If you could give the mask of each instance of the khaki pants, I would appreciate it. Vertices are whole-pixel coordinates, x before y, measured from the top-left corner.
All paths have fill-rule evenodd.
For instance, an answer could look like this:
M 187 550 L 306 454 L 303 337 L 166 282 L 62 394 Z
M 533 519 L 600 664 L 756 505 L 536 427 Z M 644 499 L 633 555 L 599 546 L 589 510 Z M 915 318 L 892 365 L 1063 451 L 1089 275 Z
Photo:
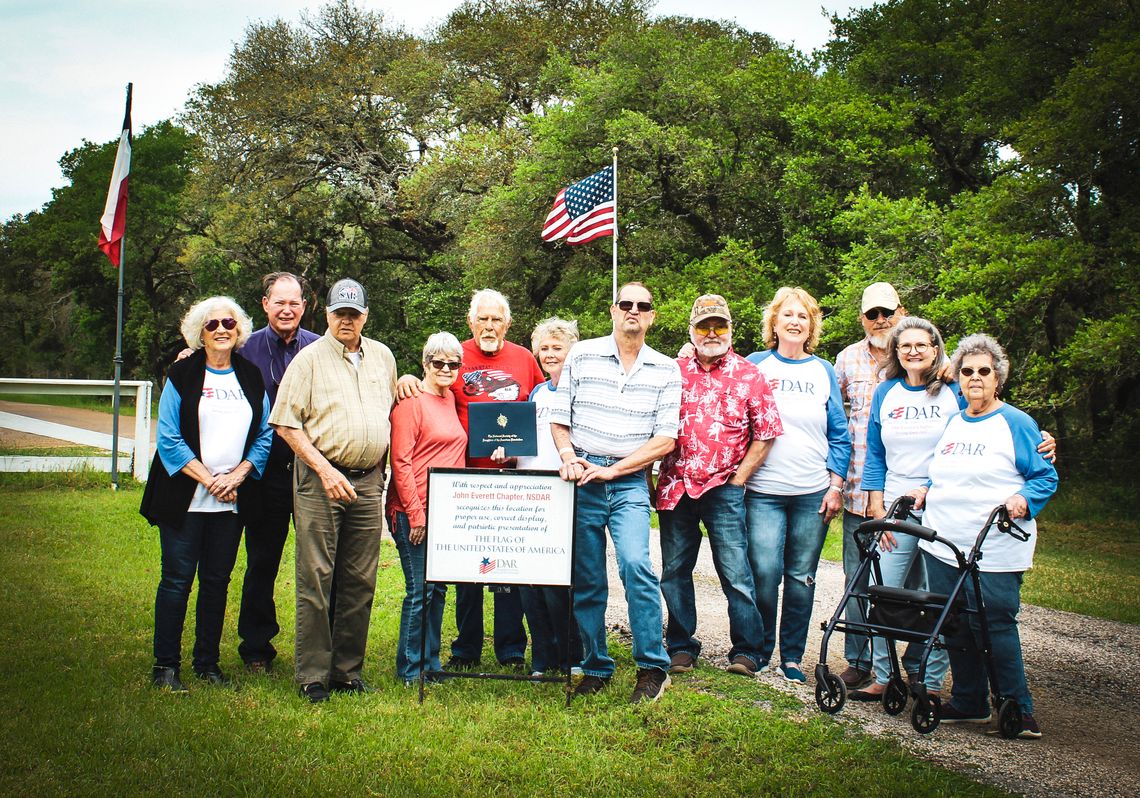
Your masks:
M 318 475 L 298 458 L 294 470 L 294 515 L 296 530 L 296 679 L 299 684 L 330 680 L 347 681 L 360 677 L 365 654 L 371 610 L 375 589 L 379 547 L 383 531 L 383 473 L 379 468 L 352 482 L 359 498 L 351 504 L 328 499 Z M 328 609 L 334 572 L 337 592 L 334 617 L 330 623 Z

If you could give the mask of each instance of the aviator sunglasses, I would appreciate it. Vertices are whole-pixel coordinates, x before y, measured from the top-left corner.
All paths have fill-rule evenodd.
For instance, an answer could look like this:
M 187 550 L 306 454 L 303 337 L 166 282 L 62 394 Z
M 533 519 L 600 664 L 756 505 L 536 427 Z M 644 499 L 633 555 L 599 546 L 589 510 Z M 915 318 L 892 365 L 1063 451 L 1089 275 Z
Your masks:
M 630 312 L 635 306 L 639 312 L 648 312 L 652 310 L 653 306 L 651 302 L 642 301 L 634 302 L 630 300 L 623 300 L 616 303 L 617 307 L 624 312 Z
M 213 332 L 218 328 L 219 324 L 226 330 L 233 330 L 237 325 L 237 320 L 231 317 L 228 317 L 223 319 L 212 319 L 206 322 L 203 326 L 206 331 Z
M 873 308 L 863 313 L 867 320 L 872 321 L 878 320 L 880 316 L 886 319 L 893 318 L 897 309 Z
M 988 366 L 984 366 L 976 369 L 969 367 L 963 367 L 959 370 L 961 375 L 968 377 L 974 376 L 975 372 L 981 377 L 988 377 L 994 370 Z

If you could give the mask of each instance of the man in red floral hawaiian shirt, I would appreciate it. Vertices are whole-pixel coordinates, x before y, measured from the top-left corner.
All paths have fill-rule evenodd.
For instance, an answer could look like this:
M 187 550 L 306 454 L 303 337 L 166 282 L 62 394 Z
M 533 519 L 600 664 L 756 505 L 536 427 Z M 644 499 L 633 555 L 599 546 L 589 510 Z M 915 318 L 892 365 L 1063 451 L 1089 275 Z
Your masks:
M 713 561 L 727 599 L 731 642 L 728 671 L 751 677 L 767 664 L 759 656 L 764 629 L 755 598 L 755 589 L 748 558 L 743 484 L 764 461 L 772 442 L 783 430 L 771 391 L 758 369 L 731 350 L 731 315 L 725 299 L 718 295 L 699 296 L 692 308 L 689 331 L 695 354 L 677 359 L 683 381 L 679 436 L 676 447 L 662 462 L 657 490 L 663 570 L 660 584 L 668 610 L 666 643 L 672 673 L 691 671 L 702 647 L 694 636 L 697 622 L 692 576 L 702 539 L 700 524 L 704 523 L 712 549 Z

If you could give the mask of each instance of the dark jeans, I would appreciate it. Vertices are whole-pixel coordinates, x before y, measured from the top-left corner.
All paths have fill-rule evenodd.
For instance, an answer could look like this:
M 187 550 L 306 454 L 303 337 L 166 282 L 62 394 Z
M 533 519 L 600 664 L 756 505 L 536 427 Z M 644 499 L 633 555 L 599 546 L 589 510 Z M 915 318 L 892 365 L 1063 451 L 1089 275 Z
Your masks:
M 764 623 L 757 605 L 755 585 L 749 559 L 744 487 L 725 484 L 707 491 L 698 500 L 684 494 L 673 510 L 659 511 L 662 560 L 661 588 L 668 610 L 666 645 L 670 656 L 683 651 L 697 657 L 701 650 L 701 643 L 695 637 L 697 622 L 694 585 L 692 577 L 702 540 L 700 526 L 702 521 L 707 531 L 715 568 L 727 600 L 731 648 L 728 654 L 729 660 L 739 655 L 746 656 L 759 666 L 767 664 L 762 654 L 765 635 Z
M 159 524 L 161 548 L 161 576 L 155 599 L 155 628 L 153 646 L 156 666 L 178 668 L 181 663 L 181 641 L 190 591 L 197 572 L 198 586 L 193 669 L 203 671 L 217 666 L 220 655 L 219 649 L 230 578 L 235 563 L 241 532 L 241 524 L 236 512 L 210 512 L 206 513 L 188 513 L 181 527 Z
M 567 671 L 581 663 L 583 652 L 581 637 L 576 620 L 568 617 L 570 608 L 569 589 L 558 587 L 520 587 L 520 594 L 532 640 L 532 671 L 544 671 L 557 669 Z
M 523 609 L 518 587 L 513 587 L 509 593 L 494 592 L 493 642 L 496 659 L 501 663 L 510 659 L 526 657 L 527 635 L 523 623 Z M 451 652 L 453 656 L 471 660 L 481 659 L 484 638 L 483 615 L 483 585 L 459 584 L 456 588 L 456 611 L 457 637 L 451 642 Z
M 441 631 L 447 588 L 446 584 L 432 583 L 428 586 L 425 605 L 424 601 L 426 546 L 425 541 L 414 545 L 409 541 L 410 529 L 407 514 L 397 511 L 390 518 L 390 528 L 399 554 L 405 582 L 405 594 L 402 604 L 396 658 L 396 677 L 404 682 L 419 678 L 422 670 L 440 670 L 440 649 Z
M 247 565 L 243 583 L 238 626 L 238 633 L 241 639 L 238 650 L 243 662 L 272 661 L 277 653 L 271 641 L 279 632 L 274 596 L 275 582 L 279 570 L 283 549 L 288 536 L 293 504 L 292 470 L 272 463 L 261 481 L 260 489 L 263 493 L 262 509 L 257 518 L 247 520 L 245 532 L 245 545 Z

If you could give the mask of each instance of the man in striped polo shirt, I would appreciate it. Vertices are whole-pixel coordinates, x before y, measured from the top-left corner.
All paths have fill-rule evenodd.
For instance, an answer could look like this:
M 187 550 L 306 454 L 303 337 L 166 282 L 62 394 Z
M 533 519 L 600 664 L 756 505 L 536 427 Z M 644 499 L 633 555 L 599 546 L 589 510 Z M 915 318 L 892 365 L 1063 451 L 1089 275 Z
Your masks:
M 614 674 L 614 662 L 608 653 L 605 626 L 608 586 L 606 567 L 606 529 L 613 541 L 628 605 L 634 658 L 639 668 L 631 702 L 655 701 L 669 684 L 669 661 L 662 642 L 662 612 L 660 586 L 649 557 L 650 497 L 646 468 L 674 449 L 678 432 L 682 377 L 675 361 L 645 344 L 645 335 L 655 318 L 651 294 L 643 284 L 634 282 L 623 286 L 610 310 L 613 335 L 579 342 L 570 350 L 560 379 L 551 416 L 551 431 L 563 462 L 560 472 L 563 479 L 577 481 L 577 521 L 574 556 L 574 609 L 586 652 L 582 665 L 585 676 L 575 689 L 575 695 L 590 695 L 604 689 Z

